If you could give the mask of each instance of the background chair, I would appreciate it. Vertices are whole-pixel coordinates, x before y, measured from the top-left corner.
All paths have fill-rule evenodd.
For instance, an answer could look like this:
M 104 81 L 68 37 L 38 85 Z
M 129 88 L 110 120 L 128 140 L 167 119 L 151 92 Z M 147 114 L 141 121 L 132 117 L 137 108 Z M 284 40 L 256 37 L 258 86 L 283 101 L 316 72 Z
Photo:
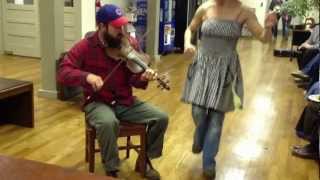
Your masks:
M 57 81 L 56 84 L 58 94 L 57 95 L 58 99 L 63 101 L 72 100 L 79 101 L 79 99 L 82 99 L 82 88 L 80 87 L 76 87 L 66 86 L 62 84 Z M 60 63 L 61 63 L 65 55 L 66 57 L 67 53 L 68 52 L 62 52 L 58 60 L 56 62 L 56 72 L 58 72 Z

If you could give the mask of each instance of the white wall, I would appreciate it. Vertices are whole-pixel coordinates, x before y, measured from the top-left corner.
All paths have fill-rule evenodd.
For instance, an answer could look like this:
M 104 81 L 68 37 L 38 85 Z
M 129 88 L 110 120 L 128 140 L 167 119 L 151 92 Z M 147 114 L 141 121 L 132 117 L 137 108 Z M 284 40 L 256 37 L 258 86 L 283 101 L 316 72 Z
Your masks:
M 266 13 L 267 12 L 270 0 L 241 0 L 242 3 L 247 6 L 251 8 L 255 8 L 256 14 L 257 17 L 260 24 L 263 25 L 264 25 L 264 21 Z
M 112 4 L 114 4 L 122 8 L 126 8 L 128 4 L 130 1 L 131 0 L 101 0 L 102 5 L 107 3 Z
M 85 34 L 90 31 L 95 31 L 95 0 L 81 0 L 81 34 L 83 38 Z

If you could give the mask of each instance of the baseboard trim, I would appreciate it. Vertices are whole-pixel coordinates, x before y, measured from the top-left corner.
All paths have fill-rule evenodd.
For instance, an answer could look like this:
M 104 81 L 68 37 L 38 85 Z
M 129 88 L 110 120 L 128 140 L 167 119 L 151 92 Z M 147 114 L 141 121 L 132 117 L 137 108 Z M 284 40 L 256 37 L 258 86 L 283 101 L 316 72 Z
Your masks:
M 41 97 L 52 99 L 57 99 L 58 92 L 56 91 L 41 89 L 39 89 L 38 92 L 38 96 Z
M 153 54 L 153 58 L 156 62 L 160 61 L 161 56 L 158 54 L 154 55 Z

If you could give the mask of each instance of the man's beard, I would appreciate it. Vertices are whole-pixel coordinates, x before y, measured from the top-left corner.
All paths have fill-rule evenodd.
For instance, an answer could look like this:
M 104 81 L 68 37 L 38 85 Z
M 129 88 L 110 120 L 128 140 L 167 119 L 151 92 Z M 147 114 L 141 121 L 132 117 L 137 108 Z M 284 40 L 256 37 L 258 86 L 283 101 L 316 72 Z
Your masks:
M 106 32 L 104 35 L 104 41 L 106 42 L 107 46 L 108 47 L 112 48 L 116 48 L 120 49 L 121 47 L 122 42 L 121 38 L 122 40 L 122 35 L 118 35 L 117 37 L 113 37 L 109 34 Z

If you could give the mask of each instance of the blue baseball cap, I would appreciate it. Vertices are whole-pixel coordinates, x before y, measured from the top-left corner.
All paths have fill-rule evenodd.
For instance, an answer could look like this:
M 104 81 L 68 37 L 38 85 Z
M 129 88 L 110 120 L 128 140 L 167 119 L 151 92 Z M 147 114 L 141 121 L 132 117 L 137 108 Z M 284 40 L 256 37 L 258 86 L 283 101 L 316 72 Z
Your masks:
M 97 23 L 106 23 L 110 24 L 115 27 L 120 27 L 127 24 L 128 22 L 128 21 L 127 17 L 125 17 L 122 10 L 118 7 L 114 5 L 110 4 L 106 4 L 99 9 L 96 14 L 96 19 Z

